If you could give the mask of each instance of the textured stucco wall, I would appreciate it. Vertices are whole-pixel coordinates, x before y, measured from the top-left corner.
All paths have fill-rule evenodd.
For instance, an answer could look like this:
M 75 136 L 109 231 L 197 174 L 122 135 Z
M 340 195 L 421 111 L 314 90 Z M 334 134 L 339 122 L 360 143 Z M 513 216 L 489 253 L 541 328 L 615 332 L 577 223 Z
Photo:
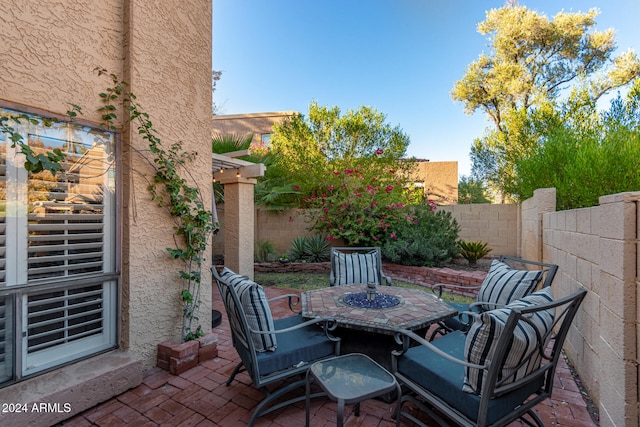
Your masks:
M 212 8 L 211 2 L 177 0 L 164 2 L 130 1 L 126 23 L 128 32 L 125 66 L 132 90 L 151 118 L 165 146 L 181 140 L 185 151 L 196 151 L 198 155 L 195 161 L 188 166 L 189 178 L 201 188 L 205 206 L 211 206 L 211 167 L 210 144 L 211 96 L 211 36 Z M 129 305 L 123 312 L 123 345 L 141 355 L 147 367 L 155 364 L 156 345 L 163 340 L 180 340 L 181 316 L 178 294 L 182 288 L 177 271 L 183 266 L 177 261 L 171 260 L 165 248 L 174 246 L 172 221 L 168 213 L 151 202 L 146 188 L 150 171 L 139 156 L 135 154 L 130 157 L 132 167 L 125 187 L 133 190 L 125 194 L 126 220 L 125 234 L 129 240 L 129 251 L 123 267 L 123 292 L 127 292 Z M 200 322 L 206 330 L 210 329 L 211 278 L 206 261 L 203 268 Z M 146 143 L 134 131 L 129 135 L 132 146 L 141 150 L 146 149 Z
M 2 47 L 0 51 L 0 100 L 16 105 L 36 109 L 40 112 L 64 115 L 72 102 L 83 107 L 83 120 L 96 124 L 100 123 L 98 94 L 112 82 L 94 73 L 94 67 L 104 67 L 127 81 L 158 131 L 158 135 L 165 144 L 182 141 L 186 150 L 199 152 L 196 161 L 189 166 L 191 177 L 203 190 L 205 206 L 210 206 L 211 159 L 210 154 L 211 122 L 211 48 L 212 3 L 198 0 L 169 0 L 161 2 L 130 0 L 79 1 L 53 0 L 25 1 L 9 0 L 3 2 L 0 11 Z M 135 129 L 124 129 L 121 135 L 119 159 L 123 209 L 118 213 L 122 229 L 122 245 L 121 346 L 140 356 L 146 368 L 155 365 L 156 344 L 164 340 L 180 338 L 181 316 L 178 294 L 181 288 L 178 277 L 179 263 L 171 260 L 164 248 L 173 246 L 173 224 L 169 215 L 150 201 L 147 185 L 151 170 L 139 153 L 148 148 Z M 207 329 L 210 324 L 211 276 L 204 263 L 201 323 Z

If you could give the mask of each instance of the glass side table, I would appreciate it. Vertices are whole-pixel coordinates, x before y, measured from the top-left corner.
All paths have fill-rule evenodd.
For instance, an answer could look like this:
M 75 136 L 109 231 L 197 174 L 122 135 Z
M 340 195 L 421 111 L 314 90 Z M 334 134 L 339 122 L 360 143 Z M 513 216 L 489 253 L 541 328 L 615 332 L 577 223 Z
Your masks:
M 309 427 L 310 409 L 310 384 L 315 381 L 327 394 L 330 399 L 337 402 L 337 427 L 343 427 L 344 408 L 345 404 L 355 404 L 355 415 L 359 417 L 360 402 L 372 398 L 396 391 L 398 402 L 401 398 L 401 389 L 394 376 L 380 365 L 364 354 L 353 353 L 316 362 L 311 365 L 307 372 L 306 383 L 306 426 Z

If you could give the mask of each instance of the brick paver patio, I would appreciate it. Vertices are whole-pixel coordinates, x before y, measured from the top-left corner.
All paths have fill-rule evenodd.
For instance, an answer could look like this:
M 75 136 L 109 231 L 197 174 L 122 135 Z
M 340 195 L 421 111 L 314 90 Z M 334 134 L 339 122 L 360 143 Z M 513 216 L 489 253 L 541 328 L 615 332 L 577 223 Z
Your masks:
M 189 370 L 178 376 L 171 375 L 166 371 L 155 368 L 147 372 L 141 385 L 107 401 L 64 422 L 61 426 L 119 426 L 123 425 L 142 426 L 209 426 L 232 427 L 245 426 L 253 409 L 262 397 L 262 393 L 252 387 L 246 373 L 239 374 L 230 386 L 225 385 L 226 380 L 238 361 L 238 356 L 232 346 L 228 322 L 217 291 L 214 287 L 214 308 L 223 312 L 222 324 L 213 330 L 218 336 L 218 357 Z M 553 399 L 537 406 L 536 410 L 546 426 L 595 426 L 588 413 L 586 404 L 565 362 L 561 361 L 557 371 Z M 379 400 L 369 400 L 361 403 L 361 416 L 355 417 L 351 407 L 345 408 L 345 427 L 392 427 L 396 423 L 391 417 L 394 406 Z M 298 427 L 304 425 L 305 417 L 304 402 L 274 412 L 258 419 L 255 425 L 261 427 Z M 311 413 L 311 427 L 328 427 L 336 424 L 336 404 L 325 398 L 312 400 Z M 283 301 L 272 309 L 275 317 L 289 314 Z M 288 292 L 280 289 L 266 288 L 267 295 L 271 297 Z M 402 426 L 412 426 L 412 422 L 403 419 Z M 511 426 L 520 426 L 518 421 Z

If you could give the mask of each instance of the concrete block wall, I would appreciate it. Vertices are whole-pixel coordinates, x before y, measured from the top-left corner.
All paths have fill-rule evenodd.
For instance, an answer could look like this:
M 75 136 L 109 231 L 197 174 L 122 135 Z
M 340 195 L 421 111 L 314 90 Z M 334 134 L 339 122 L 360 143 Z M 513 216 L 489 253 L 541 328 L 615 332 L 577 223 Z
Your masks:
M 556 192 L 554 188 L 535 189 L 533 197 L 522 202 L 520 210 L 520 221 L 521 227 L 519 241 L 519 256 L 523 258 L 538 261 L 540 262 L 544 260 L 543 247 L 543 231 L 542 217 L 544 213 L 556 211 Z
M 519 205 L 507 205 L 477 204 L 475 205 L 459 205 L 441 206 L 437 208 L 450 212 L 460 226 L 460 239 L 472 241 L 480 241 L 487 242 L 492 249 L 491 256 L 506 255 L 517 256 L 520 236 L 519 211 Z M 308 230 L 309 225 L 299 210 L 293 209 L 278 213 L 256 208 L 255 217 L 255 242 L 268 241 L 272 243 L 277 253 L 284 253 L 288 250 L 293 239 L 299 236 L 311 235 L 316 233 Z M 221 228 L 219 232 L 213 239 L 213 256 L 224 255 L 224 203 L 217 206 Z
M 486 242 L 492 249 L 491 256 L 506 255 L 516 256 L 518 252 L 519 234 L 519 205 L 509 204 L 459 204 L 447 206 L 439 206 L 438 209 L 450 212 L 460 226 L 459 238 L 463 240 Z
M 299 210 L 293 209 L 277 213 L 263 209 L 256 209 L 255 238 L 255 242 L 264 241 L 268 241 L 272 243 L 277 254 L 282 254 L 287 252 L 290 247 L 291 243 L 296 237 L 312 235 L 317 233 L 308 230 L 310 224 L 306 222 L 304 217 Z
M 599 407 L 601 426 L 640 426 L 639 397 L 638 387 L 640 343 L 638 318 L 640 320 L 639 288 L 639 278 L 640 192 L 632 192 L 600 197 L 600 206 L 543 214 L 543 251 L 545 260 L 559 265 L 559 272 L 554 282 L 554 293 L 557 297 L 568 295 L 583 286 L 589 291 L 567 339 L 565 349 Z

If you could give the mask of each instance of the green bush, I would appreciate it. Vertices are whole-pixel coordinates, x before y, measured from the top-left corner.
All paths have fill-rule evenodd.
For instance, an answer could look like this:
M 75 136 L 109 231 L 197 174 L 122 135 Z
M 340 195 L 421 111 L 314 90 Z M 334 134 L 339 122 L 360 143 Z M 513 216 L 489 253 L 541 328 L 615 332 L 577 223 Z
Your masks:
M 556 188 L 557 210 L 563 210 L 594 206 L 599 205 L 599 196 L 640 190 L 640 97 L 640 84 L 626 101 L 619 97 L 613 101 L 610 110 L 597 117 L 592 125 L 586 126 L 585 120 L 561 121 L 546 128 L 544 141 L 527 157 L 516 162 L 517 178 L 516 190 L 521 200 L 530 198 L 537 188 Z
M 426 205 L 404 207 L 404 220 L 397 224 L 396 231 L 382 247 L 382 257 L 391 262 L 404 265 L 421 266 L 440 266 L 454 257 L 458 254 L 457 244 L 459 229 L 457 222 L 452 216 L 450 212 L 432 210 L 432 206 Z
M 492 250 L 487 243 L 480 241 L 465 241 L 463 240 L 458 242 L 458 246 L 459 250 L 461 256 L 468 260 L 469 264 L 476 265 L 477 260 L 487 255 Z
M 289 258 L 293 261 L 318 262 L 328 261 L 330 254 L 330 245 L 325 237 L 319 234 L 317 234 L 310 236 L 297 236 L 292 242 L 288 252 Z
M 275 257 L 275 250 L 273 244 L 269 241 L 260 241 L 256 242 L 254 250 L 254 261 L 259 263 L 264 262 L 271 262 Z
M 311 262 L 321 262 L 328 261 L 330 256 L 330 251 L 331 247 L 325 236 L 318 234 L 307 237 L 306 245 L 305 260 Z

